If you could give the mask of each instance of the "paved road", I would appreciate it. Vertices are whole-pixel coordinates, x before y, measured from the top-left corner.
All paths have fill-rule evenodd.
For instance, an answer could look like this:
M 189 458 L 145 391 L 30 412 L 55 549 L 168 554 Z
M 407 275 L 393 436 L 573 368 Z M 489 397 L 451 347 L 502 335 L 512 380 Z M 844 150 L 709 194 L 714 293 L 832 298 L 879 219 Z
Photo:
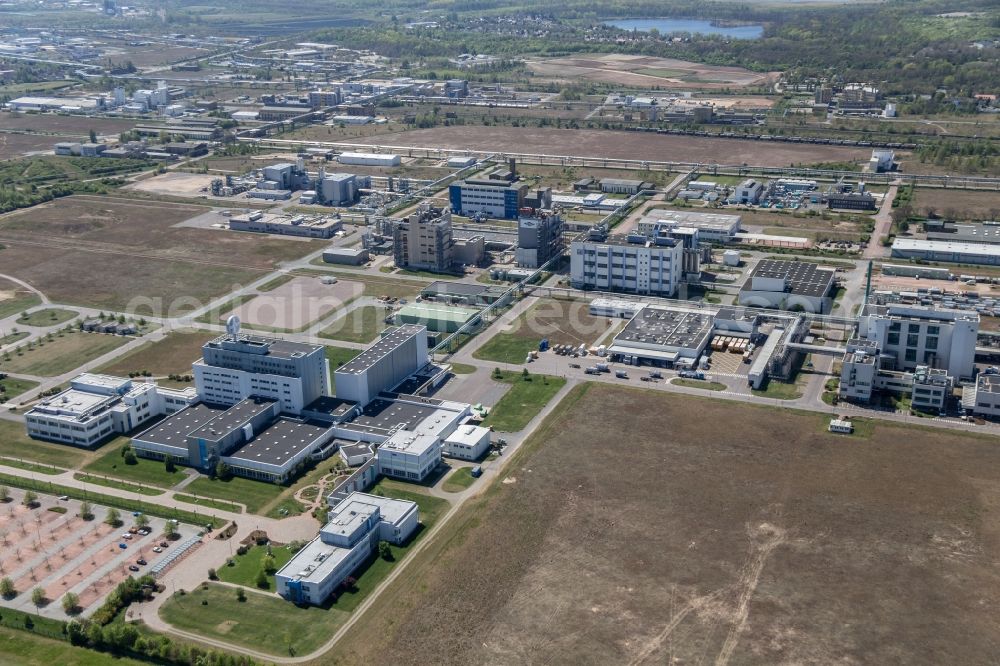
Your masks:
M 868 244 L 864 251 L 863 256 L 868 259 L 886 257 L 890 255 L 891 249 L 882 245 L 882 241 L 887 237 L 890 231 L 892 222 L 891 216 L 892 210 L 892 202 L 896 197 L 899 185 L 897 181 L 890 186 L 884 197 L 878 212 L 875 217 L 876 224 Z

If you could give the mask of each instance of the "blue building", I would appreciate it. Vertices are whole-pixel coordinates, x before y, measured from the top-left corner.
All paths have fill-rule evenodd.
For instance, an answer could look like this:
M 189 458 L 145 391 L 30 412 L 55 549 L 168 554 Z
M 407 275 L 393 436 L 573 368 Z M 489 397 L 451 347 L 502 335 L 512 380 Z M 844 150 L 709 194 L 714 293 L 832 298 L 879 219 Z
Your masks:
M 523 206 L 528 185 L 514 182 L 505 179 L 477 178 L 453 183 L 449 188 L 449 196 L 452 212 L 459 215 L 468 216 L 483 215 L 496 219 L 518 219 L 520 210 Z

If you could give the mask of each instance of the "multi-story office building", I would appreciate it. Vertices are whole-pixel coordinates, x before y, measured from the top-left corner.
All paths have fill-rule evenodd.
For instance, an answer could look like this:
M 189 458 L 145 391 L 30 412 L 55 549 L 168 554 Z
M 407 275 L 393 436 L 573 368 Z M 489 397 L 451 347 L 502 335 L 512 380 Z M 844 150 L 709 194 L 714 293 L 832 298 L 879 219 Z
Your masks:
M 956 379 L 972 378 L 974 371 L 974 356 L 980 320 L 978 313 L 971 311 L 942 309 L 906 304 L 870 305 L 865 307 L 859 320 L 858 336 L 876 342 L 883 357 L 894 358 L 895 369 L 913 370 L 920 366 L 942 369 Z
M 593 234 L 580 236 L 571 243 L 571 283 L 576 288 L 671 296 L 675 293 L 682 277 L 683 261 L 683 244 L 675 238 L 660 236 L 652 239 L 642 234 L 603 237 Z
M 498 178 L 473 178 L 451 184 L 449 188 L 449 198 L 452 211 L 457 214 L 467 216 L 483 215 L 498 219 L 517 219 L 521 210 L 524 206 L 524 201 L 529 185 Z
M 455 262 L 454 251 L 455 240 L 452 235 L 451 212 L 433 207 L 425 203 L 405 219 L 392 221 L 393 248 L 395 264 L 399 267 L 445 272 L 451 271 Z
M 298 415 L 308 405 L 318 398 L 330 394 L 329 371 L 324 348 L 320 345 L 311 345 L 252 335 L 227 333 L 208 342 L 202 347 L 203 357 L 193 364 L 195 382 L 198 393 L 205 402 L 220 405 L 233 405 L 252 396 L 272 399 L 278 402 L 280 412 Z
M 543 265 L 562 250 L 562 233 L 563 225 L 561 215 L 541 213 L 536 217 L 520 217 L 518 224 L 518 243 L 515 255 L 517 265 L 526 268 L 537 268 Z
M 328 522 L 320 531 L 319 535 L 302 548 L 290 561 L 274 575 L 278 594 L 294 603 L 320 605 L 353 573 L 376 552 L 379 541 L 384 540 L 397 545 L 405 543 L 417 528 L 419 521 L 419 510 L 414 502 L 354 492 L 342 500 L 332 504 Z
M 31 437 L 83 447 L 92 447 L 118 434 L 129 432 L 153 418 L 176 412 L 199 401 L 194 389 L 167 389 L 150 382 L 137 383 L 125 378 L 85 373 L 72 380 L 68 389 L 38 402 L 25 415 L 27 433 Z

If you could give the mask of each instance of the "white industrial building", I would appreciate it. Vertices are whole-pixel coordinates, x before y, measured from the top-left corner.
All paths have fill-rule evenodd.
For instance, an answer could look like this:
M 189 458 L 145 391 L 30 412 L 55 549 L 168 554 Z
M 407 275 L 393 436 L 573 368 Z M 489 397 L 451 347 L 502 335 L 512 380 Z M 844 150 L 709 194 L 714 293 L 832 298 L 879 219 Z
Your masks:
M 483 457 L 490 448 L 491 444 L 490 428 L 468 424 L 462 424 L 456 430 L 444 439 L 443 456 L 464 460 L 478 460 Z
M 989 265 L 1000 265 L 1000 245 L 983 243 L 959 242 L 936 240 L 926 240 L 910 238 L 896 238 L 892 245 L 891 255 L 895 258 L 916 259 L 954 263 Z
M 756 205 L 759 201 L 764 192 L 764 186 L 761 181 L 754 179 L 745 179 L 735 188 L 733 198 L 737 204 L 751 204 Z
M 337 157 L 337 161 L 342 164 L 349 165 L 372 166 L 380 166 L 387 167 L 398 166 L 402 163 L 399 155 L 391 154 L 351 152 L 344 152 Z
M 656 228 L 665 229 L 675 226 L 699 229 L 699 239 L 708 242 L 726 243 L 732 241 L 736 234 L 741 231 L 741 216 L 739 215 L 658 209 L 647 212 L 638 222 L 636 230 L 641 234 L 652 235 Z
M 267 213 L 260 211 L 255 211 L 230 217 L 228 223 L 229 229 L 235 231 L 263 233 L 311 238 L 329 239 L 342 229 L 342 221 L 332 216 L 318 215 L 286 215 Z
M 764 308 L 774 308 L 788 310 L 799 310 L 811 313 L 829 314 L 832 304 L 832 294 L 834 283 L 835 271 L 821 268 L 811 262 L 776 260 L 761 260 L 753 269 L 739 292 L 738 303 L 746 306 Z
M 882 356 L 894 359 L 892 369 L 910 371 L 921 365 L 944 370 L 955 379 L 969 379 L 973 377 L 975 351 L 980 321 L 979 314 L 973 311 L 945 309 L 903 304 L 865 305 L 859 320 L 858 337 L 875 342 Z
M 946 370 L 922 365 L 916 366 L 912 372 L 883 368 L 883 362 L 892 368 L 895 360 L 892 356 L 882 355 L 875 341 L 864 339 L 853 339 L 848 342 L 847 351 L 842 360 L 839 394 L 841 400 L 869 403 L 876 391 L 910 397 L 912 408 L 920 411 L 937 412 L 945 409 L 954 389 L 954 379 Z
M 1000 375 L 982 373 L 977 376 L 975 384 L 963 388 L 962 405 L 966 412 L 985 417 L 1000 417 Z
M 118 434 L 128 432 L 154 418 L 176 412 L 199 401 L 195 389 L 168 389 L 151 382 L 136 383 L 130 379 L 104 375 L 84 373 L 71 380 L 69 388 L 53 396 L 42 399 L 25 413 L 27 432 L 30 437 L 90 448 Z
M 660 237 L 652 240 L 642 235 L 595 237 L 584 234 L 572 241 L 570 250 L 571 258 L 571 284 L 576 288 L 671 296 L 675 293 L 682 278 L 684 245 L 674 238 Z
M 202 348 L 203 357 L 193 364 L 195 383 L 198 393 L 205 402 L 221 405 L 233 405 L 251 396 L 258 396 L 278 401 L 281 413 L 300 414 L 306 406 L 319 398 L 330 394 L 329 370 L 324 347 L 253 335 L 227 333 L 207 342 Z
M 336 370 L 335 375 L 337 397 L 355 402 L 364 408 L 382 391 L 389 390 L 428 363 L 427 330 L 425 326 L 413 325 L 403 325 L 384 332 L 382 338 L 356 357 Z
M 327 524 L 320 530 L 319 535 L 302 548 L 292 559 L 275 574 L 276 589 L 279 595 L 297 604 L 320 605 L 357 569 L 376 555 L 379 542 L 384 541 L 399 545 L 405 543 L 416 530 L 419 523 L 419 510 L 414 502 L 354 492 L 332 506 Z

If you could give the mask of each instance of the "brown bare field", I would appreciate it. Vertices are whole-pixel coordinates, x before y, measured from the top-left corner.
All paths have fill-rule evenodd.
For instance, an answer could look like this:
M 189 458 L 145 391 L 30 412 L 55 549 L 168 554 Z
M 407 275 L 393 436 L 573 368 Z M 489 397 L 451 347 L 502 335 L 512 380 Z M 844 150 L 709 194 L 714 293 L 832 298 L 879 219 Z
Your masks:
M 80 138 L 87 137 L 91 129 L 100 134 L 116 134 L 131 129 L 138 121 L 127 119 L 99 118 L 92 118 L 80 116 L 62 115 L 51 113 L 21 113 L 1 112 L 0 117 L 0 128 L 11 130 L 23 130 L 48 133 Z M 57 138 L 52 138 L 52 144 L 63 139 Z
M 995 220 L 1000 219 L 1000 191 L 980 191 L 928 188 L 915 188 L 913 196 L 913 207 L 918 214 L 925 215 L 932 211 L 949 219 L 978 220 Z
M 493 126 L 487 127 L 456 126 L 417 130 L 372 138 L 357 139 L 360 143 L 449 149 L 581 156 L 639 160 L 740 164 L 775 167 L 837 161 L 864 161 L 870 157 L 870 150 L 837 146 L 813 146 L 709 137 L 687 137 L 634 132 Z
M 714 89 L 760 85 L 773 80 L 777 73 L 764 74 L 747 70 L 739 67 L 715 66 L 675 59 L 636 55 L 612 54 L 596 54 L 564 57 L 527 62 L 528 67 L 542 80 L 571 81 L 587 80 L 628 86 Z
M 170 64 L 185 59 L 207 55 L 211 51 L 194 47 L 182 46 L 166 46 L 162 44 L 150 44 L 144 46 L 115 48 L 110 57 L 114 62 L 122 62 L 130 61 L 137 67 L 144 67 L 156 65 Z
M 221 315 L 220 320 L 225 320 L 231 315 L 236 315 L 247 324 L 285 330 L 300 330 L 358 297 L 364 292 L 364 285 L 350 280 L 340 280 L 334 285 L 325 285 L 317 278 L 297 277 L 292 280 L 256 297 Z
M 0 217 L 0 242 L 7 247 L 1 251 L 4 271 L 27 281 L 55 301 L 104 308 L 125 309 L 131 302 L 137 314 L 182 314 L 274 268 L 277 263 L 301 257 L 316 248 L 314 242 L 248 234 L 228 234 L 212 230 L 177 226 L 183 221 L 210 210 L 204 207 L 184 204 L 131 201 L 112 197 L 72 196 Z
M 29 153 L 34 153 L 42 151 L 51 152 L 53 144 L 63 139 L 47 135 L 27 134 L 20 134 L 4 132 L 0 134 L 0 160 L 15 159 Z
M 158 377 L 173 374 L 190 374 L 192 363 L 201 357 L 201 348 L 204 343 L 217 337 L 218 333 L 201 331 L 173 331 L 162 340 L 145 344 L 99 369 L 103 373 L 120 376 L 145 370 Z
M 993 437 L 860 422 L 858 436 L 827 434 L 825 416 L 600 385 L 576 388 L 491 486 L 465 506 L 392 583 L 323 663 L 489 664 L 829 663 L 986 664 L 994 661 L 1000 628 L 990 610 L 1000 604 L 995 562 L 1000 552 L 1000 455 Z

